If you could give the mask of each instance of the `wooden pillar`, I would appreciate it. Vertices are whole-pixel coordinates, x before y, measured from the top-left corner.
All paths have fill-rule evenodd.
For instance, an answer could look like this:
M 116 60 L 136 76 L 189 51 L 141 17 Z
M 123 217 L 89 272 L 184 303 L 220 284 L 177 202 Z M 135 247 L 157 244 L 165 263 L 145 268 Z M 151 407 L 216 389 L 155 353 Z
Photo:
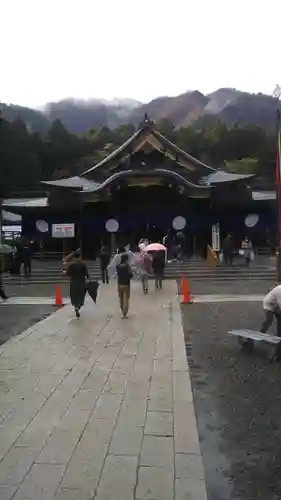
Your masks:
M 116 253 L 116 233 L 111 233 L 111 240 L 110 247 L 111 255 L 112 255 Z

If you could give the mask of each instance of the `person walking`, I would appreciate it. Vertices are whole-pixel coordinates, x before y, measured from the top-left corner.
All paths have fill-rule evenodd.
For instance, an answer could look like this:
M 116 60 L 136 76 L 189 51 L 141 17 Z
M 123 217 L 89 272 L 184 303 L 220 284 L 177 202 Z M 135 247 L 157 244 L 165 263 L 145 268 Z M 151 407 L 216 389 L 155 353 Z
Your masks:
M 150 255 L 145 250 L 145 246 L 141 244 L 140 245 L 140 254 L 139 269 L 139 273 L 142 284 L 143 293 L 146 294 L 148 293 L 148 278 L 152 271 L 152 259 Z
M 266 333 L 271 325 L 273 321 L 274 317 L 275 317 L 277 325 L 277 336 L 281 338 L 281 285 L 278 285 L 269 292 L 264 298 L 263 303 L 263 307 L 265 316 L 262 325 L 261 330 L 260 328 L 261 333 Z
M 110 256 L 110 251 L 108 247 L 109 246 L 104 245 L 101 247 L 100 256 L 100 265 L 102 282 L 108 284 L 109 284 L 109 278 L 107 268 L 109 264 L 111 255 Z
M 75 312 L 77 318 L 80 318 L 80 310 L 84 303 L 86 291 L 86 280 L 89 276 L 88 270 L 86 264 L 81 260 L 81 256 L 79 251 L 75 251 L 73 255 L 73 261 L 69 265 L 67 270 L 67 274 L 70 279 L 70 295 L 71 303 L 74 308 Z
M 251 240 L 247 237 L 245 237 L 241 244 L 241 250 L 242 254 L 244 257 L 246 266 L 249 267 L 251 261 L 253 257 L 253 246 Z
M 129 307 L 130 291 L 130 285 L 133 274 L 132 270 L 128 262 L 128 255 L 125 253 L 121 255 L 121 261 L 119 265 L 117 265 L 118 292 L 121 312 L 122 312 L 123 318 L 127 318 L 128 314 Z
M 154 273 L 155 281 L 155 288 L 158 289 L 162 289 L 162 285 L 164 277 L 165 261 L 165 252 L 160 251 L 156 251 L 153 257 L 152 264 L 152 268 Z
M 260 332 L 262 333 L 266 333 L 272 324 L 274 318 L 276 319 L 276 323 L 277 329 L 276 333 L 277 337 L 281 337 L 281 285 L 278 285 L 269 292 L 264 298 L 263 302 L 264 316 L 264 320 L 261 327 Z M 281 341 L 276 347 L 273 357 L 277 360 L 281 360 Z

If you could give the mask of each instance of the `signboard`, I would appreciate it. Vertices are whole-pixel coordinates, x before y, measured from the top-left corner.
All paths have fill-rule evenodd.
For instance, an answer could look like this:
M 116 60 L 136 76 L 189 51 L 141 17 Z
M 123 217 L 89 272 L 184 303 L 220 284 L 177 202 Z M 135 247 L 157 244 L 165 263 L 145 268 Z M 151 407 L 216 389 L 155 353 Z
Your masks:
M 71 223 L 69 224 L 63 223 L 61 224 L 52 224 L 52 237 L 55 238 L 74 238 L 75 236 L 75 224 Z
M 212 249 L 215 251 L 219 252 L 220 250 L 220 228 L 219 223 L 212 225 Z

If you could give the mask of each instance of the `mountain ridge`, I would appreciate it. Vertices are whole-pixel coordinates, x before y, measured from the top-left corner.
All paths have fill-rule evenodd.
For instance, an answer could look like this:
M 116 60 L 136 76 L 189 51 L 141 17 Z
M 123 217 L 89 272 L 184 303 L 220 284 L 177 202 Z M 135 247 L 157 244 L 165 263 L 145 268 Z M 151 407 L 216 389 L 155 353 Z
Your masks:
M 24 121 L 31 130 L 44 134 L 54 120 L 59 119 L 70 132 L 77 133 L 84 133 L 91 129 L 97 129 L 104 126 L 113 129 L 125 124 L 131 124 L 137 127 L 143 118 L 145 112 L 153 121 L 165 120 L 171 122 L 176 128 L 192 126 L 201 127 L 213 121 L 220 121 L 229 127 L 236 123 L 243 125 L 251 124 L 260 126 L 266 129 L 273 129 L 277 106 L 275 98 L 261 93 L 253 94 L 233 88 L 220 88 L 209 94 L 204 94 L 197 90 L 191 90 L 174 97 L 166 96 L 160 96 L 146 103 L 141 103 L 135 99 L 117 97 L 111 100 L 94 98 L 90 99 L 81 99 L 69 98 L 56 102 L 48 102 L 41 111 L 16 105 L 0 104 L 0 110 L 2 117 L 10 121 L 20 119 Z

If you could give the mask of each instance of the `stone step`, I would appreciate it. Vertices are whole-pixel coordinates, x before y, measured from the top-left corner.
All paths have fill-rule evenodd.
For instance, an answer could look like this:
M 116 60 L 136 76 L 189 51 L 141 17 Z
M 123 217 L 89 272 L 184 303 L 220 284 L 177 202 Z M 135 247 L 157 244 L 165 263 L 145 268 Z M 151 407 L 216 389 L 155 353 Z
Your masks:
M 206 281 L 222 282 L 238 280 L 276 280 L 276 272 L 273 261 L 269 259 L 268 264 L 254 262 L 248 269 L 243 265 L 235 265 L 228 267 L 221 265 L 213 269 L 208 266 L 204 260 L 195 258 L 182 263 L 172 262 L 167 264 L 165 271 L 165 277 L 169 279 L 179 279 L 183 274 L 191 280 L 201 281 L 208 280 Z M 47 284 L 64 283 L 68 282 L 68 278 L 62 274 L 62 267 L 61 262 L 39 262 L 35 262 L 32 271 L 32 277 L 27 280 L 22 276 L 16 276 L 6 275 L 4 279 L 6 283 L 16 284 Z M 100 269 L 98 261 L 91 261 L 87 263 L 91 278 L 100 280 Z
M 25 279 L 24 277 L 20 278 L 5 278 L 5 284 L 16 285 L 32 285 L 47 284 L 66 283 L 69 281 L 62 276 L 56 276 L 58 277 L 46 278 L 47 277 Z M 234 274 L 229 276 L 217 275 L 206 275 L 202 274 L 194 275 L 190 275 L 186 274 L 185 277 L 192 281 L 199 281 L 212 282 L 216 283 L 223 282 L 237 281 L 238 276 Z M 248 281 L 260 280 L 261 281 L 267 280 L 272 281 L 276 280 L 276 273 L 268 273 L 266 274 L 251 274 L 239 275 L 239 280 Z M 180 279 L 182 275 L 165 275 L 166 279 Z M 92 274 L 92 279 L 100 280 L 100 275 L 96 275 Z

